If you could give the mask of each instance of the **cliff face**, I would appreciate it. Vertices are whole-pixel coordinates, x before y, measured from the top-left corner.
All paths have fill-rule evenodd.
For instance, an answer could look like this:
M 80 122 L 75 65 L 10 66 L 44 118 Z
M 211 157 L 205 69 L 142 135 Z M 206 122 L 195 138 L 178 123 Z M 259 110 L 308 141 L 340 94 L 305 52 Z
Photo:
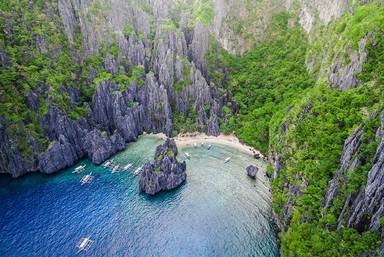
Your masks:
M 380 256 L 384 254 L 383 245 L 382 214 L 381 176 L 384 172 L 380 159 L 382 152 L 382 130 L 383 90 L 382 69 L 383 33 L 384 24 L 379 21 L 383 15 L 383 7 L 381 2 L 377 1 L 367 5 L 353 6 L 353 11 L 326 26 L 314 27 L 309 34 L 306 61 L 307 70 L 318 80 L 312 88 L 283 111 L 282 118 L 273 120 L 274 124 L 270 129 L 270 157 L 273 167 L 273 180 L 274 208 L 277 214 L 279 227 L 282 231 L 282 250 L 285 255 L 294 255 L 299 251 L 309 251 L 314 255 L 334 255 L 333 250 L 322 247 L 306 248 L 301 244 L 294 250 L 293 238 L 301 242 L 305 241 L 313 246 L 319 235 L 326 241 L 330 238 L 335 243 L 348 238 L 347 233 L 355 234 L 363 246 L 358 250 L 351 248 L 344 250 L 338 248 L 340 256 L 343 251 L 354 256 Z M 361 98 L 359 104 L 352 99 Z
M 223 0 L 172 1 L 160 0 L 85 0 L 31 1 L 17 0 L 0 4 L 0 172 L 17 177 L 30 172 L 52 173 L 72 165 L 81 158 L 86 157 L 98 164 L 124 148 L 126 143 L 134 140 L 144 132 L 164 132 L 167 136 L 184 131 L 203 131 L 210 135 L 235 131 L 240 139 L 268 150 L 272 167 L 274 207 L 282 233 L 282 250 L 285 255 L 296 256 L 303 252 L 318 256 L 326 255 L 318 239 L 337 245 L 352 241 L 362 242 L 357 251 L 327 252 L 331 255 L 375 255 L 373 235 L 382 230 L 383 200 L 382 190 L 383 128 L 382 112 L 383 100 L 383 56 L 384 46 L 383 1 L 311 0 L 257 0 L 245 1 Z M 238 77 L 233 74 L 241 67 L 248 71 Z M 296 246 L 298 239 L 308 242 Z M 228 53 L 245 56 L 240 58 Z
M 209 38 L 210 33 L 229 51 L 242 54 L 256 42 L 263 40 L 268 36 L 266 32 L 272 16 L 286 9 L 297 15 L 304 30 L 309 32 L 315 24 L 327 24 L 351 9 L 347 1 L 300 1 L 298 5 L 288 1 L 248 1 L 244 3 L 237 1 L 201 1 L 196 5 L 187 2 L 173 3 L 166 1 L 110 1 L 106 0 L 68 1 L 59 0 L 42 3 L 32 1 L 27 4 L 21 1 L 16 2 L 2 13 L 3 42 L 0 47 L 1 63 L 5 73 L 10 74 L 20 63 L 27 70 L 37 68 L 37 73 L 44 77 L 42 70 L 51 68 L 52 79 L 27 79 L 28 86 L 17 90 L 20 97 L 19 102 L 25 102 L 26 114 L 16 111 L 15 115 L 3 114 L 1 135 L 3 139 L 0 172 L 19 176 L 27 172 L 41 170 L 47 172 L 52 172 L 68 166 L 87 155 L 97 164 L 123 148 L 110 146 L 111 142 L 131 141 L 144 131 L 153 132 L 164 132 L 170 136 L 174 130 L 173 125 L 176 116 L 193 119 L 199 129 L 213 135 L 219 134 L 219 122 L 223 115 L 222 107 L 229 98 L 217 94 L 217 87 L 211 81 L 207 57 L 211 42 Z M 343 59 L 335 60 L 329 76 L 332 86 L 348 89 L 359 84 L 356 75 L 361 69 L 367 55 L 365 48 L 368 38 L 361 42 L 358 53 L 352 55 L 351 64 L 343 67 Z M 14 51 L 23 52 L 36 60 L 49 59 L 55 62 L 64 58 L 69 67 L 64 67 L 24 61 L 26 57 L 15 58 Z M 40 25 L 46 27 L 44 31 L 39 31 L 27 17 L 38 14 Z M 66 161 L 56 156 L 56 164 L 48 163 L 52 157 L 66 153 L 70 156 Z M 12 83 L 24 83 L 22 78 L 11 78 L 8 86 L 12 91 Z M 31 37 L 27 42 L 18 41 L 17 33 Z M 24 11 L 26 15 L 14 15 L 17 8 Z M 29 51 L 21 49 L 24 45 L 28 45 Z M 13 116 L 21 114 L 15 123 Z M 99 141 L 102 146 L 95 142 L 91 143 L 92 139 Z M 18 133 L 11 133 L 13 126 Z M 5 99 L 4 111 L 8 103 Z M 66 68 L 71 72 L 62 72 Z
M 155 161 L 152 163 L 147 163 L 143 166 L 140 179 L 139 185 L 141 191 L 151 195 L 155 195 L 157 193 L 161 191 L 171 190 L 176 188 L 182 184 L 186 179 L 186 165 L 185 161 L 181 163 L 176 160 L 178 152 L 176 145 L 173 139 L 167 138 L 164 144 L 157 147 L 155 155 Z
M 383 232 L 380 219 L 383 215 L 384 207 L 383 188 L 384 166 L 384 136 L 384 116 L 381 114 L 381 125 L 377 130 L 375 136 L 372 140 L 378 141 L 378 144 L 375 153 L 370 161 L 371 163 L 368 173 L 366 183 L 362 184 L 358 190 L 349 194 L 345 201 L 343 209 L 338 218 L 338 227 L 346 226 L 355 228 L 362 231 L 366 229 L 377 230 L 381 230 Z M 351 149 L 344 148 L 341 163 L 349 162 L 356 163 L 354 169 L 358 168 L 359 164 L 355 157 L 351 156 L 350 153 Z M 337 187 L 331 183 L 329 187 L 330 189 L 327 194 L 327 200 L 326 204 L 336 197 L 337 193 Z M 344 178 L 344 183 L 348 183 L 348 179 L 346 179 L 346 174 L 335 174 L 335 177 L 332 181 Z M 357 146 L 353 151 L 359 151 L 360 147 Z M 356 138 L 356 143 L 359 143 L 360 139 Z
M 123 149 L 126 142 L 134 141 L 142 132 L 163 132 L 170 136 L 173 132 L 173 116 L 191 117 L 201 130 L 211 135 L 217 135 L 219 131 L 218 118 L 221 114 L 222 103 L 211 93 L 215 91 L 210 82 L 206 57 L 209 45 L 207 25 L 202 24 L 198 18 L 192 17 L 186 12 L 174 13 L 178 6 L 173 6 L 167 1 L 92 1 L 64 1 L 43 3 L 31 1 L 28 6 L 22 1 L 14 2 L 15 8 L 27 8 L 25 12 L 29 15 L 39 13 L 43 25 L 55 31 L 62 41 L 58 40 L 48 33 L 40 32 L 39 38 L 35 38 L 35 32 L 23 31 L 32 38 L 29 43 L 34 55 L 39 58 L 53 58 L 57 55 L 64 55 L 69 67 L 59 67 L 52 72 L 60 76 L 63 69 L 72 69 L 66 80 L 60 81 L 57 86 L 50 81 L 33 81 L 26 90 L 21 88 L 18 92 L 22 98 L 28 94 L 26 107 L 33 122 L 22 116 L 15 122 L 10 118 L 3 118 L 1 124 L 2 149 L 0 161 L 0 172 L 10 174 L 15 177 L 38 170 L 47 173 L 51 173 L 72 165 L 81 158 L 87 156 L 95 163 L 100 163 L 116 152 Z M 10 49 L 18 50 L 19 42 L 15 34 L 20 23 L 34 29 L 33 24 L 24 17 L 16 17 L 14 11 L 10 9 L 2 14 L 2 25 L 5 41 L 1 46 L 2 66 L 10 70 L 15 69 L 17 61 L 30 68 L 30 63 L 24 63 L 24 59 L 9 61 Z M 17 123 L 17 130 L 24 134 L 22 139 L 9 130 Z M 14 142 L 19 140 L 27 141 L 27 145 L 21 147 L 19 143 Z M 33 124 L 33 130 L 28 127 Z M 37 137 L 42 139 L 38 142 Z
M 340 201 L 342 208 L 336 211 L 337 217 L 337 223 L 334 225 L 339 229 L 347 227 L 353 228 L 361 232 L 368 231 L 379 231 L 383 235 L 383 229 L 381 219 L 384 215 L 383 196 L 383 188 L 384 164 L 383 166 L 384 144 L 383 132 L 384 124 L 384 116 L 376 114 L 378 117 L 371 117 L 372 120 L 380 120 L 380 126 L 373 135 L 368 136 L 370 130 L 363 124 L 354 130 L 351 136 L 346 139 L 340 160 L 340 164 L 333 178 L 328 184 L 327 191 L 323 205 L 325 214 L 327 210 L 334 208 L 334 202 Z M 356 171 L 363 170 L 363 165 L 367 170 L 359 175 L 360 184 L 350 190 L 346 190 L 350 185 L 354 183 L 352 174 L 356 174 Z M 372 145 L 374 150 L 372 155 L 367 155 L 364 151 L 367 145 Z M 382 244 L 381 249 L 381 256 L 384 252 L 384 249 Z
M 290 0 L 260 1 L 246 1 L 246 2 L 230 0 L 214 0 L 214 20 L 211 29 L 213 33 L 225 49 L 232 53 L 243 55 L 246 51 L 251 49 L 256 42 L 265 40 L 269 36 L 266 32 L 272 20 L 273 16 L 283 11 L 287 11 L 293 14 L 293 21 L 297 18 L 301 27 L 307 33 L 311 33 L 317 26 L 326 25 L 339 18 L 348 11 L 352 11 L 354 5 L 349 0 L 324 0 L 320 1 L 310 0 L 306 0 L 294 1 Z

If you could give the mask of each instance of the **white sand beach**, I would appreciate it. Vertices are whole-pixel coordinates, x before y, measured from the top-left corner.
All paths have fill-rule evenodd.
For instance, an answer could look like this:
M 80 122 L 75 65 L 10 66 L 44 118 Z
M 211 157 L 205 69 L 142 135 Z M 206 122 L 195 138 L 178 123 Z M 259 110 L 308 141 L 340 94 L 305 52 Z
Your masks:
M 228 145 L 248 154 L 253 155 L 257 153 L 262 157 L 264 156 L 257 150 L 252 147 L 240 142 L 238 138 L 234 134 L 228 135 L 221 134 L 217 137 L 213 136 L 209 136 L 204 133 L 189 133 L 187 134 L 181 134 L 174 138 L 177 146 L 181 148 L 185 146 L 192 146 L 195 144 L 199 144 L 203 143 L 206 144 L 217 144 Z
M 235 148 L 245 153 L 252 155 L 259 154 L 262 159 L 265 156 L 259 151 L 252 147 L 240 142 L 238 138 L 234 134 L 227 135 L 221 134 L 217 137 L 213 136 L 209 136 L 204 133 L 194 132 L 196 133 L 190 133 L 180 134 L 173 138 L 180 149 L 186 146 L 194 146 L 195 144 L 199 145 L 202 143 L 207 144 L 218 144 L 227 145 Z M 149 134 L 154 135 L 165 139 L 166 135 L 162 133 L 157 134 Z

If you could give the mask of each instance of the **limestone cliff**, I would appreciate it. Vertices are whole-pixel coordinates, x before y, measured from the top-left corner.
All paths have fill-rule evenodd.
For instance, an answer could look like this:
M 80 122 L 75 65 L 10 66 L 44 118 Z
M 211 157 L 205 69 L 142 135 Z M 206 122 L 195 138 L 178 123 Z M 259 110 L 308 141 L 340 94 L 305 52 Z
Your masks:
M 1 65 L 6 73 L 18 67 L 6 49 L 11 47 L 19 50 L 15 31 L 20 29 L 18 24 L 24 24 L 23 33 L 29 38 L 30 56 L 37 60 L 48 58 L 57 65 L 50 79 L 36 81 L 32 75 L 28 87 L 20 89 L 21 102 L 25 98 L 25 108 L 33 113 L 27 115 L 32 118 L 19 117 L 16 123 L 10 120 L 16 115 L 4 114 L 2 121 L 2 157 L 0 161 L 0 172 L 19 176 L 27 172 L 42 170 L 51 172 L 68 166 L 84 156 L 89 156 L 95 163 L 99 163 L 122 147 L 107 146 L 111 140 L 128 142 L 134 140 L 143 132 L 164 132 L 170 136 L 174 129 L 175 116 L 194 119 L 197 128 L 211 135 L 218 135 L 220 118 L 226 118 L 222 108 L 231 99 L 218 93 L 217 87 L 223 86 L 211 83 L 207 59 L 211 34 L 220 42 L 222 47 L 232 52 L 243 54 L 256 42 L 268 38 L 266 32 L 272 18 L 276 13 L 286 10 L 297 16 L 303 29 L 309 33 L 317 24 L 327 24 L 352 8 L 348 1 L 300 1 L 296 4 L 291 1 L 199 1 L 192 3 L 180 1 L 173 4 L 165 0 L 143 1 L 113 1 L 107 0 L 69 1 L 60 0 L 41 3 L 31 1 L 28 6 L 14 2 L 14 9 L 2 13 L 4 42 L 0 46 Z M 363 40 L 357 54 L 351 54 L 351 64 L 345 67 L 343 59 L 336 59 L 329 75 L 330 84 L 343 88 L 350 88 L 359 84 L 356 75 L 360 70 L 366 58 L 365 45 L 368 39 Z M 34 25 L 26 17 L 41 14 L 37 23 L 44 24 L 46 34 L 36 31 Z M 60 165 L 48 163 L 51 157 L 66 153 L 71 156 Z M 13 12 L 17 9 L 29 10 L 27 15 L 16 17 Z M 70 72 L 65 72 L 56 60 L 65 60 Z M 90 143 L 91 139 L 102 142 L 103 147 Z M 26 67 L 33 69 L 41 63 L 31 65 L 27 63 Z M 10 133 L 11 127 L 17 127 L 18 133 Z M 42 63 L 46 70 L 53 65 Z M 12 78 L 9 82 L 9 88 L 15 82 Z M 60 163 L 60 158 L 55 156 L 56 161 Z M 50 166 L 49 170 L 41 166 Z M 22 134 L 23 139 L 15 134 Z M 18 141 L 16 148 L 14 141 Z
M 329 185 L 325 203 L 325 207 L 329 208 L 332 200 L 338 197 L 338 191 L 349 182 L 347 173 L 357 169 L 365 162 L 371 162 L 370 168 L 367 175 L 367 180 L 355 191 L 348 194 L 344 198 L 345 203 L 342 210 L 339 215 L 337 227 L 341 228 L 345 226 L 354 228 L 360 231 L 369 230 L 381 230 L 381 234 L 383 234 L 380 218 L 384 215 L 383 189 L 384 167 L 384 115 L 381 113 L 381 126 L 376 130 L 375 137 L 371 139 L 378 142 L 374 155 L 368 160 L 364 159 L 364 156 L 358 154 L 361 149 L 362 140 L 361 138 L 364 132 L 364 127 L 362 126 L 355 130 L 352 136 L 347 139 L 340 162 L 341 166 L 333 179 Z M 382 246 L 382 254 L 384 249 Z
M 347 231 L 363 239 L 382 231 L 383 201 L 383 93 L 383 0 L 350 1 L 346 0 L 246 0 L 184 0 L 178 1 L 156 0 L 35 0 L 27 1 L 17 0 L 0 3 L 0 172 L 18 177 L 30 172 L 53 173 L 70 166 L 85 156 L 97 165 L 124 148 L 126 143 L 133 141 L 144 132 L 163 132 L 170 137 L 183 129 L 203 131 L 210 135 L 219 135 L 221 128 L 226 132 L 245 130 L 237 135 L 265 148 L 272 165 L 269 171 L 273 181 L 274 207 L 282 235 L 282 249 L 295 257 L 297 245 L 286 245 L 301 236 L 311 244 L 321 236 L 329 235 L 330 242 Z M 142 189 L 152 194 L 179 185 L 185 178 L 184 167 L 176 159 L 177 151 L 168 140 L 165 146 L 159 148 L 156 163 L 145 165 L 142 180 Z M 234 71 L 245 63 L 248 71 L 237 81 L 232 80 Z M 364 256 L 374 255 L 371 249 L 360 249 Z M 251 50 L 262 49 L 253 56 Z M 278 28 L 284 22 L 284 33 Z M 278 51 L 290 45 L 289 51 Z
M 321 1 L 311 0 L 302 0 L 298 1 L 286 0 L 281 0 L 269 1 L 265 0 L 259 1 L 250 1 L 214 0 L 214 19 L 211 30 L 224 48 L 233 53 L 242 55 L 253 46 L 255 42 L 264 40 L 268 38 L 267 29 L 271 22 L 272 17 L 278 13 L 284 11 L 288 11 L 294 14 L 293 20 L 297 19 L 303 30 L 307 33 L 311 33 L 315 27 L 326 25 L 339 18 L 345 13 L 353 10 L 353 4 L 347 0 L 325 0 Z
M 181 163 L 176 159 L 178 152 L 176 145 L 173 139 L 167 138 L 164 144 L 161 145 L 156 148 L 155 159 L 154 163 L 146 163 L 142 169 L 140 180 L 139 182 L 140 190 L 148 194 L 153 195 L 161 191 L 171 190 L 176 188 L 182 184 L 186 179 L 186 165 L 185 161 Z
M 58 69 L 73 69 L 66 80 L 53 87 L 50 81 L 33 83 L 28 93 L 27 106 L 32 111 L 34 131 L 29 130 L 29 120 L 17 121 L 18 129 L 28 141 L 28 145 L 18 146 L 13 142 L 20 137 L 10 132 L 10 127 L 17 125 L 7 119 L 2 119 L 1 125 L 2 149 L 0 161 L 0 173 L 9 173 L 15 177 L 38 170 L 49 174 L 74 164 L 79 159 L 87 156 L 95 163 L 100 163 L 116 152 L 125 148 L 125 143 L 135 140 L 143 131 L 156 133 L 163 132 L 170 136 L 173 132 L 173 118 L 181 114 L 185 117 L 192 117 L 200 129 L 211 135 L 217 135 L 219 131 L 218 118 L 221 114 L 222 103 L 215 100 L 209 80 L 206 56 L 209 45 L 208 34 L 208 27 L 194 17 L 188 17 L 184 11 L 173 17 L 174 7 L 166 1 L 104 1 L 99 0 L 75 1 L 50 1 L 43 4 L 30 2 L 31 12 L 41 13 L 41 22 L 50 29 L 55 29 L 57 36 L 67 40 L 57 41 L 48 34 L 42 34 L 38 41 L 31 42 L 31 47 L 35 56 L 56 55 L 64 55 L 69 66 Z M 13 10 L 9 10 L 3 17 L 11 22 L 3 24 L 6 40 L 5 47 L 16 47 L 16 40 L 11 31 L 18 29 L 19 22 L 29 27 L 29 22 L 22 16 L 20 21 L 13 19 Z M 1 48 L 2 64 L 5 68 L 11 70 L 15 64 L 8 62 L 9 53 Z M 21 7 L 22 3 L 15 3 L 15 7 Z M 55 40 L 53 45 L 45 42 Z M 46 113 L 40 111 L 47 107 Z M 41 139 L 38 143 L 37 136 Z

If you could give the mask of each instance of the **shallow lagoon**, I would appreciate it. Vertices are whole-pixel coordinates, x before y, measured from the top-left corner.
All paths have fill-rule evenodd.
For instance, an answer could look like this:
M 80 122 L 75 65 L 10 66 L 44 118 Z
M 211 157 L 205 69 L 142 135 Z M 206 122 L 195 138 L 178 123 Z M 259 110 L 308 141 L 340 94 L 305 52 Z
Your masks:
M 73 256 L 77 254 L 76 244 L 83 236 L 89 236 L 95 241 L 89 251 L 79 255 L 90 256 L 211 256 L 278 256 L 277 235 L 271 221 L 271 199 L 268 182 L 261 171 L 258 175 L 258 179 L 254 181 L 246 176 L 245 169 L 249 164 L 255 164 L 265 170 L 265 164 L 231 147 L 214 144 L 210 151 L 205 147 L 186 147 L 179 150 L 179 159 L 184 160 L 184 150 L 192 156 L 187 162 L 187 182 L 175 190 L 150 197 L 138 192 L 138 177 L 133 176 L 133 171 L 144 162 L 153 158 L 155 147 L 163 141 L 156 136 L 143 136 L 136 142 L 128 145 L 127 150 L 114 156 L 115 162 L 124 166 L 129 163 L 135 164 L 128 172 L 113 173 L 100 166 L 95 166 L 85 159 L 76 165 L 86 164 L 86 171 L 81 174 L 72 174 L 74 167 L 50 176 L 38 174 L 29 175 L 17 180 L 2 176 L 0 180 L 0 256 Z M 91 184 L 80 186 L 79 179 L 90 171 L 95 177 Z M 231 157 L 231 162 L 224 164 L 226 157 Z

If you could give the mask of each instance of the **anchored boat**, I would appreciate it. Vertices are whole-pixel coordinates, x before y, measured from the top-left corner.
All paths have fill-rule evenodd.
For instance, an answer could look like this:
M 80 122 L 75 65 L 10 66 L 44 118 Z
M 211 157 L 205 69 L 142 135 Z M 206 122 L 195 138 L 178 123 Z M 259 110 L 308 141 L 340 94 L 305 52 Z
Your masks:
M 86 175 L 83 177 L 82 178 L 80 181 L 81 185 L 83 185 L 91 183 L 94 178 L 94 175 L 93 177 L 91 172 L 90 174 Z
M 103 167 L 107 168 L 111 168 L 113 165 L 114 159 L 110 159 L 112 160 L 109 160 L 105 162 L 104 161 Z
M 225 159 L 225 163 L 228 163 L 231 159 L 231 157 L 229 157 Z
M 112 170 L 112 173 L 120 172 L 119 171 L 120 166 L 119 165 L 115 165 Z
M 79 167 L 75 168 L 75 170 L 71 173 L 80 173 L 85 170 L 86 165 L 80 165 Z
M 85 251 L 87 251 L 92 245 L 94 241 L 92 240 L 88 237 L 86 238 L 81 238 L 77 245 L 75 246 L 79 249 L 78 252 Z
M 109 167 L 111 163 L 109 162 L 111 161 L 106 161 L 105 163 L 104 161 L 103 167 L 107 168 L 108 167 Z
M 133 164 L 126 164 L 128 165 L 124 166 L 123 171 L 127 171 L 129 168 L 133 166 Z
M 135 177 L 136 176 L 140 174 L 142 169 L 142 167 L 138 167 L 134 172 Z

